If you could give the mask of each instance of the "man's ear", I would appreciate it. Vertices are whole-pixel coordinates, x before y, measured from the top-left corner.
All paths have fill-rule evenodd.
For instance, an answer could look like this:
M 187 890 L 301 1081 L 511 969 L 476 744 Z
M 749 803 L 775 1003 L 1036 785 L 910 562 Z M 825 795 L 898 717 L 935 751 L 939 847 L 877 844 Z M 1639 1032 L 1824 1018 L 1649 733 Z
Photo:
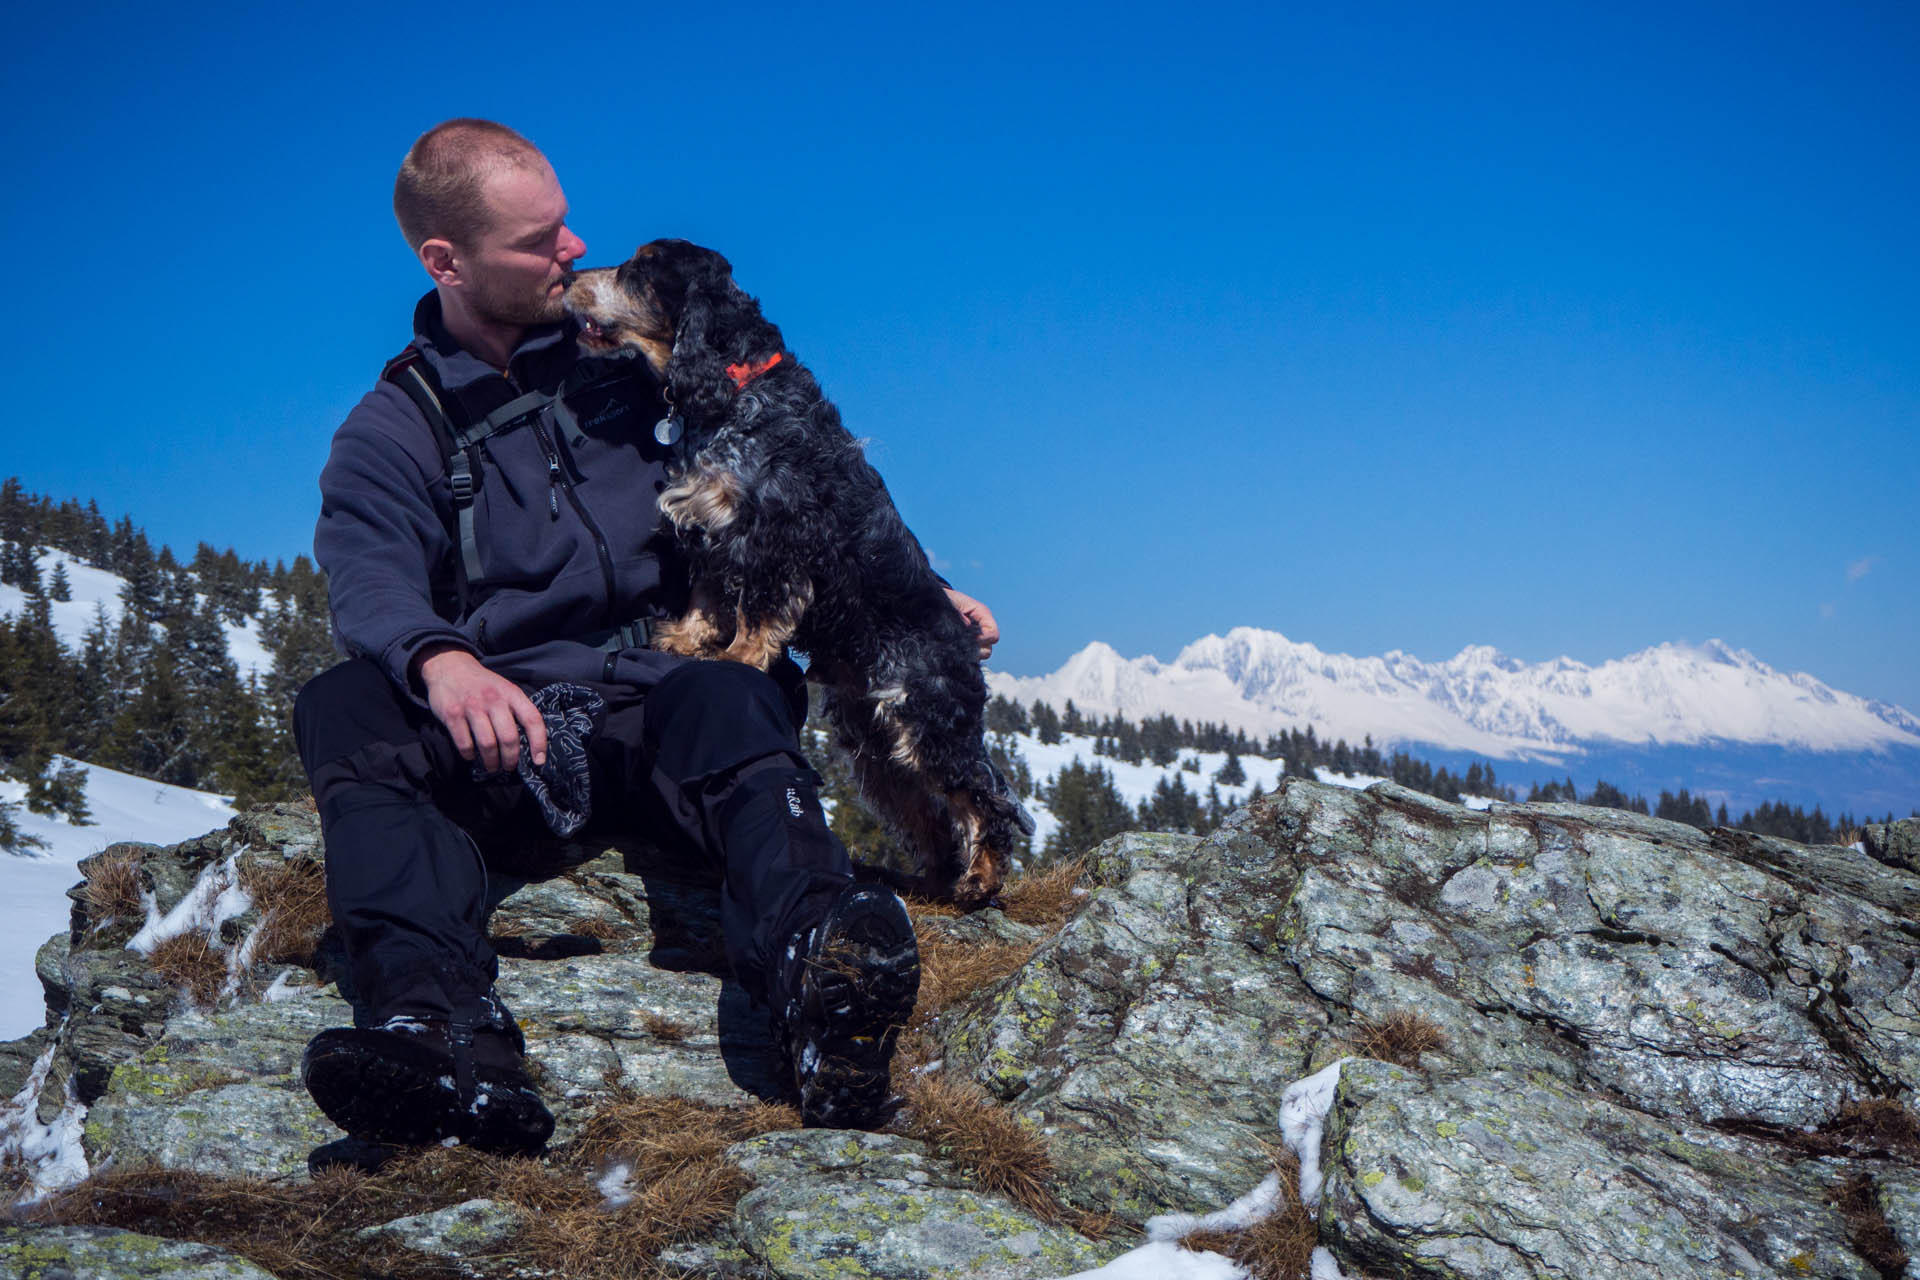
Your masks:
M 433 238 L 423 242 L 416 253 L 424 268 L 437 285 L 463 283 L 462 262 L 450 240 Z

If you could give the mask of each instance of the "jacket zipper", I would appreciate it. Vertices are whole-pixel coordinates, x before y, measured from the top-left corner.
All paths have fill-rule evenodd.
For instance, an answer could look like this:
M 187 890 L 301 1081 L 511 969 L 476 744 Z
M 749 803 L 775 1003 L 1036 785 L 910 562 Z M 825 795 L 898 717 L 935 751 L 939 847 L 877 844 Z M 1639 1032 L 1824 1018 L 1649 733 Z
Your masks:
M 535 432 L 548 463 L 550 486 L 550 502 L 553 513 L 557 516 L 557 502 L 552 495 L 555 489 L 565 492 L 572 507 L 593 538 L 606 589 L 605 615 L 608 627 L 617 625 L 613 617 L 616 588 L 616 579 L 609 548 L 604 535 L 590 516 L 559 462 L 557 453 L 548 434 L 544 418 L 536 418 L 533 424 Z

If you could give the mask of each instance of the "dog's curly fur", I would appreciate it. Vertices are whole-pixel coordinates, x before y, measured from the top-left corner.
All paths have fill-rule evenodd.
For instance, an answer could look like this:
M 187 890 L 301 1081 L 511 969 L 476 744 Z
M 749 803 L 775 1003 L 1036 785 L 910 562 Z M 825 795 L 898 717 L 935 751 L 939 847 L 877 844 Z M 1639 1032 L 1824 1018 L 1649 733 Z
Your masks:
M 986 903 L 1002 884 L 1013 844 L 1031 823 L 989 763 L 983 742 L 985 693 L 976 630 L 954 608 L 873 468 L 810 372 L 786 349 L 780 332 L 736 284 L 724 256 L 681 240 L 658 240 L 619 267 L 578 272 L 567 287 L 566 306 L 581 323 L 580 345 L 590 352 L 637 351 L 655 368 L 683 430 L 673 482 L 659 501 L 687 548 L 693 571 L 693 600 L 685 615 L 659 632 L 658 647 L 691 656 L 732 659 L 766 669 L 792 644 L 810 656 L 809 677 L 825 686 L 825 708 L 867 801 L 920 860 L 924 888 L 971 907 Z

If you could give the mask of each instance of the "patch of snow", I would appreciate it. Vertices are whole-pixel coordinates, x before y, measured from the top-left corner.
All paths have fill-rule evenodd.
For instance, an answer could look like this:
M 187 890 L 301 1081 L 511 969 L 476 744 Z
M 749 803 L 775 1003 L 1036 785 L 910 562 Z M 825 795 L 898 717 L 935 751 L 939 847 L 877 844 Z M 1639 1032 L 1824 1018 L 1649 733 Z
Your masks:
M 632 1165 L 623 1163 L 612 1166 L 595 1184 L 609 1211 L 625 1207 L 633 1198 L 633 1190 L 631 1181 Z
M 63 1108 L 50 1124 L 41 1124 L 37 1117 L 37 1102 L 51 1072 L 57 1042 L 40 1054 L 21 1089 L 0 1108 L 0 1158 L 15 1156 L 30 1170 L 30 1183 L 15 1203 L 34 1203 L 52 1192 L 80 1183 L 90 1171 L 80 1139 L 87 1107 L 76 1098 L 69 1079 Z
M 203 931 L 215 936 L 226 921 L 242 914 L 252 906 L 252 899 L 239 884 L 237 853 L 204 868 L 190 891 L 163 917 L 155 919 L 155 909 L 150 906 L 146 925 L 125 945 L 146 955 L 165 940 L 191 932 Z
M 1147 1220 L 1145 1227 L 1149 1240 L 1177 1241 L 1197 1230 L 1242 1230 L 1270 1216 L 1280 1206 L 1282 1195 L 1278 1173 L 1271 1174 L 1252 1190 L 1237 1199 L 1225 1209 L 1203 1215 L 1180 1213 L 1159 1215 Z
M 1322 1246 L 1314 1249 L 1311 1255 L 1309 1280 L 1348 1280 L 1330 1250 Z
M 1283 1140 L 1300 1161 L 1299 1187 L 1302 1204 L 1310 1209 L 1317 1208 L 1323 1180 L 1320 1159 L 1325 1120 L 1331 1109 L 1338 1086 L 1341 1067 L 1349 1059 L 1343 1058 L 1289 1086 L 1282 1096 L 1279 1119 Z
M 1187 1251 L 1168 1241 L 1153 1241 L 1119 1257 L 1099 1268 L 1074 1274 L 1062 1280 L 1248 1280 L 1249 1272 L 1218 1253 Z
M 262 993 L 261 998 L 263 1002 L 274 1003 L 305 998 L 321 990 L 321 986 L 297 984 L 292 980 L 298 971 L 292 968 L 282 970 Z
M 1316 779 L 1322 783 L 1352 789 L 1362 790 L 1379 782 L 1389 781 L 1389 779 L 1379 776 L 1359 774 L 1341 774 L 1323 766 L 1316 766 L 1315 771 Z

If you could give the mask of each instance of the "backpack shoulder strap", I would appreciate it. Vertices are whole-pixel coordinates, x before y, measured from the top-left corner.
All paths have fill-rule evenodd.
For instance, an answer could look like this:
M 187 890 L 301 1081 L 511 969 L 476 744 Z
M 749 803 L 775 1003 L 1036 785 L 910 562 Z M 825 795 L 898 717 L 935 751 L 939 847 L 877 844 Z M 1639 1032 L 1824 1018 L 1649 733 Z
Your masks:
M 450 531 L 458 541 L 459 551 L 454 562 L 457 616 L 464 617 L 468 609 L 469 582 L 480 573 L 473 510 L 476 482 L 474 474 L 475 441 L 466 439 L 465 425 L 449 413 L 448 405 L 464 417 L 464 409 L 457 397 L 445 397 L 431 366 L 417 346 L 411 343 L 385 365 L 380 379 L 398 387 L 413 401 L 432 430 L 449 477 L 454 513 L 454 529 Z

